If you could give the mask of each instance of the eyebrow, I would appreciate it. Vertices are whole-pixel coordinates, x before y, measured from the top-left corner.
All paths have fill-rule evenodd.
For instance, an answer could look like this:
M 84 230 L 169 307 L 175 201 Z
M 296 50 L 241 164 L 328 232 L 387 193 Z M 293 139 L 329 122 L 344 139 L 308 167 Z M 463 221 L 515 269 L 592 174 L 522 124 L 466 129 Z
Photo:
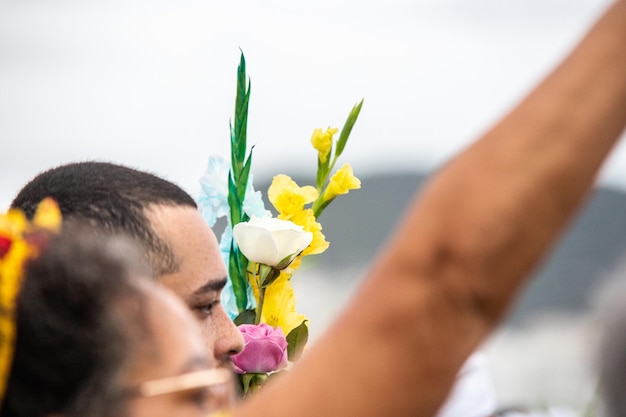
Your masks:
M 227 282 L 227 278 L 223 278 L 215 281 L 211 281 L 199 288 L 194 291 L 192 295 L 201 295 L 209 292 L 213 292 L 218 291 L 223 289 Z

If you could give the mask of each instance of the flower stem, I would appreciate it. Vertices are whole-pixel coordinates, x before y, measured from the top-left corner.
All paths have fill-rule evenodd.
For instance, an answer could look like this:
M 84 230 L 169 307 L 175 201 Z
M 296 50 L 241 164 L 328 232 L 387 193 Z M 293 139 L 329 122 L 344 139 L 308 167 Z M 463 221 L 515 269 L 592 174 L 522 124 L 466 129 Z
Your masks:
M 324 201 L 324 194 L 328 186 L 327 182 L 336 164 L 339 155 L 334 154 L 331 162 L 321 187 L 318 187 L 318 197 L 314 202 L 312 206 L 314 213 L 315 218 L 317 219 L 332 200 L 328 201 Z
M 264 301 L 266 288 L 262 287 L 259 287 L 259 301 L 257 306 L 255 319 L 254 324 L 257 325 L 259 324 L 261 320 L 262 312 Z

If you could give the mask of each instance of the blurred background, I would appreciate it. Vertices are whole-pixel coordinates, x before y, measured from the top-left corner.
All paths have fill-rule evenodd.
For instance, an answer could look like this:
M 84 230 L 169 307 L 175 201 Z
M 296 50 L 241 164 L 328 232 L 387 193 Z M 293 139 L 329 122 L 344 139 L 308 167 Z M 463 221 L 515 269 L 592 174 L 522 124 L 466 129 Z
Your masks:
M 0 4 L 0 207 L 5 209 L 18 189 L 41 170 L 66 162 L 91 159 L 117 162 L 147 170 L 176 182 L 196 197 L 199 193 L 198 182 L 210 154 L 228 155 L 229 120 L 234 108 L 236 70 L 241 49 L 245 54 L 252 85 L 248 134 L 251 146 L 255 144 L 253 170 L 257 187 L 263 190 L 273 174 L 282 173 L 312 181 L 317 156 L 308 143 L 313 127 L 341 126 L 352 105 L 365 98 L 364 107 L 341 161 L 352 163 L 355 172 L 363 181 L 363 189 L 333 204 L 321 220 L 332 247 L 295 277 L 301 309 L 311 316 L 314 338 L 349 297 L 374 254 L 392 230 L 405 205 L 429 175 L 502 116 L 565 55 L 610 2 L 606 0 L 387 0 L 249 1 L 151 0 L 3 0 Z M 486 345 L 502 405 L 562 405 L 580 411 L 590 399 L 595 383 L 590 367 L 595 333 L 594 292 L 620 273 L 625 231 L 620 222 L 626 200 L 626 143 L 621 144 L 603 170 L 594 198 L 525 293 L 501 329 Z

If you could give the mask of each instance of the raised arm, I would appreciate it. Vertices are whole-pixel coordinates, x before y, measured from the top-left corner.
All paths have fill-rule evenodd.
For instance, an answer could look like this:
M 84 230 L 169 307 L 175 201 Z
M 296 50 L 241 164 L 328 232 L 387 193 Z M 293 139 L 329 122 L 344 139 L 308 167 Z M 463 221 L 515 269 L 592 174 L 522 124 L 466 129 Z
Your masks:
M 587 195 L 598 170 L 626 123 L 626 1 L 616 1 L 568 58 L 501 122 L 435 175 L 412 206 L 356 296 L 338 320 L 292 370 L 235 411 L 235 416 L 361 416 L 433 416 L 444 400 L 463 361 L 496 326 L 521 284 L 548 249 Z

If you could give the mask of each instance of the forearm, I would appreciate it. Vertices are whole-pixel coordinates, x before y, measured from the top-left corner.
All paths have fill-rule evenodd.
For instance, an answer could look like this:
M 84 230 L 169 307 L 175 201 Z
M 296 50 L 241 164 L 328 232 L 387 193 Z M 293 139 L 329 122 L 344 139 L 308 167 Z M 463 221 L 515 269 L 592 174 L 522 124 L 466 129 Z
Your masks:
M 620 1 L 605 15 L 571 56 L 512 112 L 475 144 L 452 161 L 436 175 L 410 210 L 361 289 L 342 316 L 289 374 L 267 387 L 262 393 L 239 410 L 238 415 L 275 416 L 347 416 L 432 416 L 442 402 L 464 360 L 495 326 L 518 288 L 583 200 L 594 180 L 597 170 L 619 135 L 626 119 L 626 1 Z
M 517 288 L 547 250 L 583 201 L 594 182 L 598 169 L 623 130 L 626 118 L 626 2 L 621 1 L 597 24 L 574 52 L 532 93 L 479 141 L 445 167 L 428 186 L 418 204 L 400 229 L 383 269 L 387 270 L 400 259 L 408 263 L 427 263 L 433 268 L 439 268 L 442 253 L 453 266 L 451 272 L 437 278 L 449 289 L 479 310 L 475 312 L 489 322 L 497 321 Z M 427 235 L 430 241 L 426 253 L 418 259 L 408 247 L 417 235 Z

